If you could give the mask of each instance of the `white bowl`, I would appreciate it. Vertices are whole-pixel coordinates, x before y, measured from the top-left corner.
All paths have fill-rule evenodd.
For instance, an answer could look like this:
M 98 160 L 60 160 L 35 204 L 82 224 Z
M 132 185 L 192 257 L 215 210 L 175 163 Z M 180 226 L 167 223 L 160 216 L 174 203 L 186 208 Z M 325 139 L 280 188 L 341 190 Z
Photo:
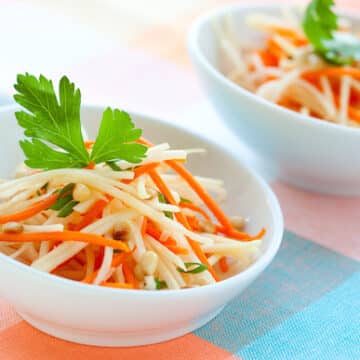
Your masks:
M 203 86 L 210 100 L 221 117 L 234 133 L 256 153 L 267 169 L 289 183 L 310 190 L 327 193 L 347 195 L 360 195 L 360 130 L 336 125 L 294 112 L 265 100 L 242 88 L 224 76 L 220 70 L 220 57 L 217 43 L 212 23 L 229 15 L 233 18 L 238 34 L 256 41 L 256 33 L 245 25 L 245 19 L 248 14 L 256 12 L 279 15 L 281 5 L 236 5 L 223 8 L 197 19 L 190 32 L 188 42 L 189 52 Z M 354 24 L 360 25 L 359 19 L 350 18 Z
M 176 147 L 202 147 L 208 150 L 207 157 L 195 156 L 189 163 L 189 167 L 198 174 L 205 176 L 217 176 L 223 178 L 230 195 L 225 207 L 229 214 L 239 214 L 251 218 L 249 230 L 253 234 L 264 226 L 268 229 L 263 242 L 262 254 L 256 262 L 243 272 L 229 279 L 214 285 L 191 289 L 163 291 L 120 290 L 86 285 L 53 276 L 33 269 L 0 254 L 0 296 L 12 304 L 22 317 L 35 327 L 47 333 L 60 338 L 83 344 L 107 346 L 129 346 L 151 344 L 171 339 L 192 331 L 202 326 L 216 316 L 228 302 L 243 291 L 270 263 L 278 250 L 283 232 L 283 220 L 278 201 L 266 183 L 243 166 L 236 157 L 212 142 L 159 120 L 136 114 L 131 114 L 138 126 L 144 129 L 145 136 L 156 142 L 168 142 Z M 22 132 L 17 124 L 12 111 L 0 111 L 0 140 L 1 152 L 6 162 L 1 162 L 0 177 L 7 175 L 22 157 L 16 139 L 20 138 Z M 85 127 L 90 137 L 95 137 L 102 111 L 100 107 L 84 107 L 82 117 L 85 121 Z

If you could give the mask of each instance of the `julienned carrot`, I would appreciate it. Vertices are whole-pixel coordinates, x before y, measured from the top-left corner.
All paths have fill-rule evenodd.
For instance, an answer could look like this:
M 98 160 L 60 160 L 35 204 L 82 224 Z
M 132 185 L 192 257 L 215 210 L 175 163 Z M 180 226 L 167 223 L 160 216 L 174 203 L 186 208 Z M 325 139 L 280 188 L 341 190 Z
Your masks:
M 348 116 L 353 120 L 360 123 L 360 110 L 358 110 L 355 108 L 349 105 L 348 108 Z M 334 98 L 336 106 L 339 107 L 340 105 L 340 99 L 338 94 L 334 94 Z
M 262 61 L 263 65 L 267 66 L 271 66 L 273 67 L 278 65 L 278 59 L 275 55 L 270 52 L 266 50 L 258 50 L 257 53 L 260 57 Z
M 100 246 L 111 247 L 123 251 L 128 252 L 129 250 L 128 246 L 124 242 L 108 239 L 107 239 L 99 235 L 74 231 L 65 231 L 61 232 L 44 232 L 24 233 L 14 234 L 0 233 L 0 241 L 27 242 L 54 241 L 59 241 L 63 242 L 70 241 L 75 241 L 87 243 Z
M 170 190 L 160 176 L 157 171 L 153 169 L 149 173 L 150 176 L 153 181 L 159 190 L 165 197 L 168 202 L 172 205 L 178 206 Z M 189 228 L 189 225 L 184 215 L 180 212 L 176 213 L 175 212 L 175 216 L 178 221 L 188 228 Z
M 147 217 L 144 217 L 143 220 L 141 227 L 141 234 L 143 238 L 145 236 L 148 223 L 148 221 Z
M 91 162 L 84 168 L 86 169 L 93 170 L 95 168 L 96 164 L 95 162 Z
M 128 262 L 124 262 L 123 264 L 123 268 L 122 268 L 125 280 L 127 284 L 131 284 L 135 289 L 138 288 L 138 282 L 134 274 L 133 266 L 131 266 Z
M 233 227 L 229 219 L 220 208 L 216 202 L 212 198 L 193 176 L 183 165 L 179 164 L 175 161 L 170 160 L 166 163 L 181 176 L 190 186 L 197 194 L 204 203 L 210 210 L 218 220 L 224 227 L 226 229 L 230 231 Z
M 195 216 L 187 216 L 186 218 L 188 223 L 193 231 L 198 231 L 200 230 L 200 226 L 198 218 Z
M 179 206 L 182 208 L 186 208 L 196 212 L 200 213 L 206 220 L 211 221 L 211 219 L 209 215 L 208 215 L 206 211 L 199 206 L 196 205 L 192 203 L 182 202 L 180 202 Z
M 0 224 L 3 224 L 8 222 L 17 221 L 22 221 L 32 217 L 36 215 L 42 211 L 47 209 L 55 203 L 58 197 L 58 194 L 54 194 L 44 199 L 39 201 L 25 209 L 18 212 L 6 215 L 0 215 Z
M 266 233 L 266 229 L 264 228 L 262 228 L 259 233 L 253 236 L 250 236 L 249 234 L 235 230 L 225 234 L 227 235 L 234 239 L 245 241 L 251 241 L 258 240 L 264 237 Z
M 224 256 L 220 258 L 219 262 L 220 270 L 224 273 L 226 273 L 228 271 L 228 267 L 227 258 Z
M 188 254 L 188 250 L 184 248 L 177 246 L 177 243 L 173 238 L 169 237 L 166 241 L 162 242 L 160 241 L 161 235 L 161 233 L 159 229 L 150 221 L 148 221 L 146 231 L 147 234 L 153 237 L 153 238 L 161 243 L 171 251 L 176 254 L 184 254 L 182 255 Z
M 220 280 L 214 269 L 208 261 L 208 260 L 206 256 L 200 247 L 200 245 L 195 241 L 191 239 L 188 239 L 189 242 L 194 252 L 201 262 L 202 263 L 207 266 L 207 269 L 213 277 L 217 282 Z
M 123 263 L 125 262 L 129 255 L 129 253 L 122 253 L 120 254 L 116 254 L 113 258 L 111 266 L 113 268 L 115 268 L 119 266 Z M 94 271 L 94 272 L 82 280 L 83 283 L 92 283 L 97 276 L 98 275 L 98 271 Z
M 177 255 L 188 255 L 189 253 L 188 249 L 182 247 L 170 245 L 168 245 L 167 248 L 172 252 Z
M 133 181 L 137 178 L 144 174 L 149 172 L 159 166 L 159 163 L 148 163 L 150 164 L 143 165 L 138 167 L 134 169 L 134 178 L 132 179 L 128 179 L 122 181 L 127 184 L 132 182 Z
M 102 199 L 100 199 L 93 204 L 87 212 L 83 215 L 82 219 L 79 223 L 75 224 L 69 224 L 68 228 L 72 231 L 79 231 L 81 230 L 92 223 L 96 220 L 101 217 L 103 210 L 108 203 L 109 202 Z
M 91 140 L 87 140 L 86 142 L 85 140 L 85 147 L 86 149 L 90 149 L 94 143 L 95 142 Z
M 269 38 L 267 42 L 267 47 L 269 52 L 278 59 L 278 61 L 286 55 L 285 53 L 277 44 L 273 39 L 274 38 Z
M 351 106 L 349 106 L 348 109 L 348 114 L 350 118 L 359 123 L 360 123 L 360 110 L 358 110 Z
M 116 282 L 117 283 L 107 282 L 103 282 L 100 286 L 113 288 L 128 289 L 134 289 L 134 286 L 131 284 Z
M 326 67 L 328 68 L 324 68 L 313 70 L 305 71 L 302 75 L 303 78 L 307 79 L 311 79 L 318 78 L 322 76 L 335 77 L 339 77 L 343 76 L 348 75 L 356 79 L 360 80 L 360 69 L 352 67 Z

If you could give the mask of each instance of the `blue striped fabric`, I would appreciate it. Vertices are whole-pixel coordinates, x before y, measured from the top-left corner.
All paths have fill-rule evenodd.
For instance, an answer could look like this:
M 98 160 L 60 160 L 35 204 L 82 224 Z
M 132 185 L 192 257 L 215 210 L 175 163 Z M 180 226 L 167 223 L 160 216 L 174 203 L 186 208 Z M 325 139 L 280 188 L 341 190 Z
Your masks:
M 227 307 L 220 316 L 194 333 L 199 336 L 230 352 L 241 354 L 241 349 L 245 349 L 251 344 L 281 324 L 287 321 L 307 307 L 340 286 L 356 272 L 360 269 L 360 263 L 286 231 L 281 249 L 274 261 L 263 275 L 250 287 Z M 260 356 L 256 359 L 268 359 Z
M 359 271 L 344 283 L 290 318 L 238 352 L 241 357 L 248 360 L 256 359 L 279 360 L 283 359 L 302 360 L 312 359 L 317 360 L 360 360 L 360 273 Z

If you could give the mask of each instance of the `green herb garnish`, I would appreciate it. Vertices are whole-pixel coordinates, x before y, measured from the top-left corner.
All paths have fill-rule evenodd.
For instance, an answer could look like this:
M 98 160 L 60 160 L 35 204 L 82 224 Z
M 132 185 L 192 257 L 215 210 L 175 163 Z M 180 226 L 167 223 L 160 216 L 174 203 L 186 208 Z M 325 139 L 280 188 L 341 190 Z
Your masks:
M 115 161 L 106 161 L 106 164 L 114 171 L 122 171 L 122 169 L 117 165 Z
M 58 190 L 59 195 L 56 201 L 50 208 L 50 209 L 54 210 L 59 211 L 58 216 L 59 217 L 65 217 L 71 214 L 73 210 L 74 206 L 75 206 L 79 203 L 73 199 L 73 192 L 75 185 L 74 183 L 69 183 L 60 190 Z
M 165 197 L 162 193 L 158 193 L 158 198 L 159 202 L 164 204 L 168 204 L 168 202 Z M 173 217 L 173 213 L 168 211 L 165 211 L 163 212 L 165 216 L 171 219 L 175 218 Z
M 186 198 L 182 197 L 180 197 L 180 202 L 183 203 L 192 203 L 192 201 Z
M 203 272 L 207 270 L 207 266 L 205 264 L 199 263 L 189 262 L 185 262 L 187 263 L 184 263 L 187 270 L 181 269 L 183 268 L 178 267 L 177 270 L 182 273 L 193 274 L 195 274 Z
M 121 160 L 125 160 L 132 163 L 139 163 L 145 156 L 147 148 L 143 145 L 135 143 L 142 133 L 141 129 L 136 129 L 130 117 L 126 112 L 115 109 L 107 108 L 103 113 L 101 122 L 97 137 L 90 153 L 86 150 L 82 133 L 80 115 L 81 96 L 80 91 L 66 76 L 62 77 L 59 83 L 59 94 L 57 98 L 52 81 L 41 75 L 38 80 L 35 76 L 27 74 L 17 76 L 17 82 L 14 86 L 18 93 L 14 95 L 14 100 L 27 111 L 19 111 L 15 113 L 19 125 L 25 129 L 24 133 L 28 140 L 20 141 L 20 145 L 26 157 L 25 164 L 32 168 L 48 170 L 62 168 L 85 168 L 90 162 L 98 163 Z
M 168 287 L 166 282 L 161 280 L 157 278 L 155 278 L 156 288 L 158 290 L 164 289 Z
M 68 202 L 62 209 L 58 214 L 57 216 L 60 217 L 66 217 L 70 215 L 73 211 L 73 208 L 80 202 L 76 201 L 72 200 L 73 201 Z
M 335 65 L 347 65 L 351 64 L 355 61 L 360 59 L 360 39 L 350 34 L 338 32 L 338 16 L 333 12 L 332 7 L 334 4 L 334 0 L 312 0 L 307 7 L 305 13 L 302 25 L 303 25 L 303 29 L 308 39 L 313 46 L 316 52 L 326 60 L 326 61 Z

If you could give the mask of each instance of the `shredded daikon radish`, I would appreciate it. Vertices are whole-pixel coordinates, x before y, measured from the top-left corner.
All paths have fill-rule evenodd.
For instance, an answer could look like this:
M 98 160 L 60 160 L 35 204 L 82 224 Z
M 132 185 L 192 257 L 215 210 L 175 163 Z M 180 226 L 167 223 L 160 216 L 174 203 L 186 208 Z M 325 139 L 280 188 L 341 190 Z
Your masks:
M 100 268 L 96 277 L 93 282 L 95 285 L 99 285 L 102 282 L 107 280 L 110 275 L 111 277 L 111 266 L 113 254 L 113 249 L 109 247 L 105 247 L 104 255 L 102 264 Z

